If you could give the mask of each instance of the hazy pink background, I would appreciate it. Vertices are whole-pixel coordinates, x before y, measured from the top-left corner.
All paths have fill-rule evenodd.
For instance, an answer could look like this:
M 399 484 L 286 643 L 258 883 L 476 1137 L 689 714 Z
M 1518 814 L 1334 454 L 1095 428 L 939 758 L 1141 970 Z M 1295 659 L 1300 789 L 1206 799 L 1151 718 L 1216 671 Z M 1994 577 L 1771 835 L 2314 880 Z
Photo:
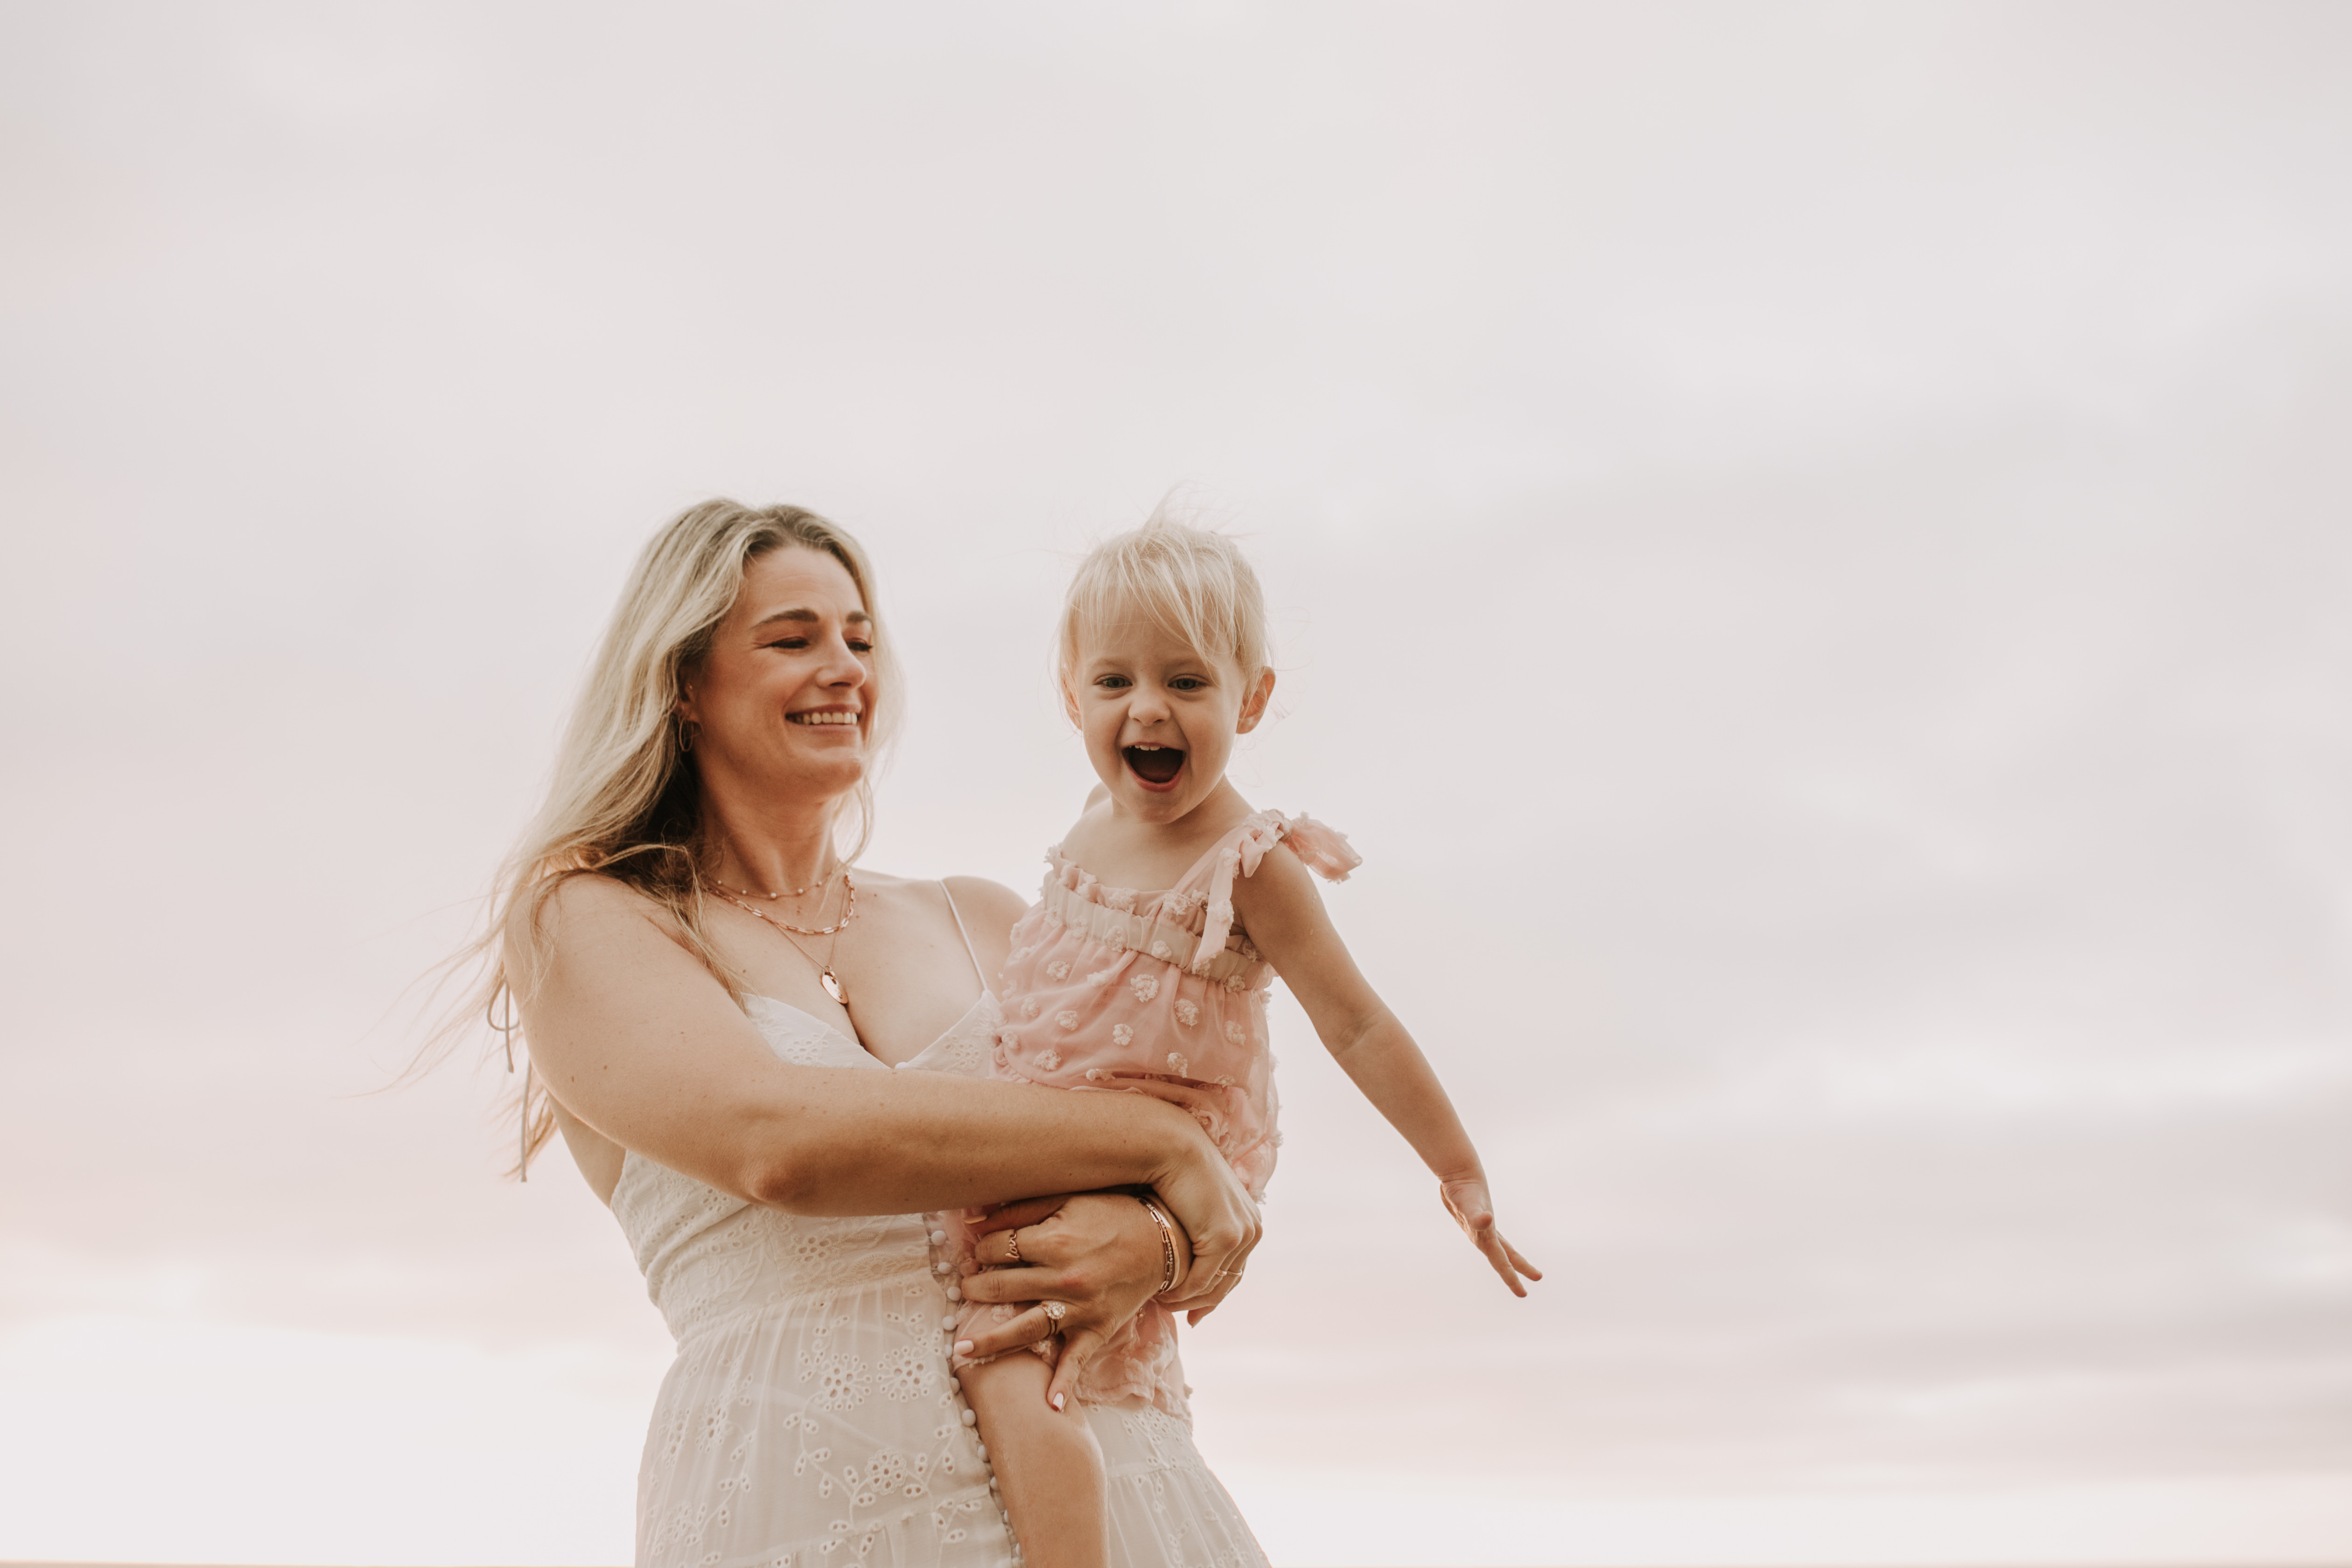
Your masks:
M 712 493 L 815 505 L 871 542 L 915 689 L 872 863 L 1028 883 L 1089 780 L 1045 689 L 1046 635 L 1069 554 L 1188 479 L 1254 549 L 1279 613 L 1285 710 L 1238 764 L 1247 795 L 1345 827 L 1369 864 L 1331 902 L 1368 969 L 1437 1057 L 1489 1152 L 1507 1224 L 1552 1278 L 1514 1303 L 1450 1233 L 1412 1159 L 1283 1013 L 1288 1143 L 1252 1288 L 1190 1342 L 1204 1443 L 1284 1564 L 2316 1562 L 2352 1554 L 2352 12 L 2332 5 L 14 5 L 0 9 L 0 493 L 9 897 L 0 952 L 0 1557 L 572 1564 L 625 1560 L 636 1447 L 667 1344 L 614 1227 L 557 1155 L 526 1188 L 499 1184 L 486 1075 L 369 1098 L 419 1037 L 410 982 L 449 948 L 542 777 L 558 719 L 634 550 L 676 508 Z

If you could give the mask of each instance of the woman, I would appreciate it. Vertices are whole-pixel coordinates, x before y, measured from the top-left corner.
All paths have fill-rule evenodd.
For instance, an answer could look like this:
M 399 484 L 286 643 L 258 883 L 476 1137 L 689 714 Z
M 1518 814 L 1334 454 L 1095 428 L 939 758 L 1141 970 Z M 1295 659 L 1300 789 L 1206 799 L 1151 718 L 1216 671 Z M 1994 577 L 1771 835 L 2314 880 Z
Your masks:
M 715 501 L 688 510 L 650 542 L 625 592 L 564 742 L 548 803 L 504 877 L 495 989 L 511 987 L 528 1048 L 525 1154 L 559 1128 L 582 1172 L 619 1219 L 680 1349 L 657 1402 L 639 1479 L 638 1563 L 1001 1565 L 1017 1557 L 949 1360 L 952 1299 L 1033 1304 L 970 1342 L 983 1356 L 1064 1334 L 1063 1382 L 1151 1296 L 1205 1312 L 1233 1286 L 1258 1234 L 1255 1208 L 1196 1124 L 1175 1107 L 1141 1096 L 1056 1094 L 977 1080 L 999 1013 L 984 979 L 1001 968 L 1021 899 L 989 881 L 920 882 L 850 869 L 843 829 L 870 821 L 872 763 L 894 720 L 898 680 L 861 551 L 809 512 Z M 1263 1555 L 1179 1421 L 1141 1407 L 1092 1413 L 1110 1473 L 1113 1550 L 1131 1563 L 1263 1563 Z M 981 1256 L 1009 1266 L 959 1281 L 935 1274 L 924 1212 L 1003 1203 Z

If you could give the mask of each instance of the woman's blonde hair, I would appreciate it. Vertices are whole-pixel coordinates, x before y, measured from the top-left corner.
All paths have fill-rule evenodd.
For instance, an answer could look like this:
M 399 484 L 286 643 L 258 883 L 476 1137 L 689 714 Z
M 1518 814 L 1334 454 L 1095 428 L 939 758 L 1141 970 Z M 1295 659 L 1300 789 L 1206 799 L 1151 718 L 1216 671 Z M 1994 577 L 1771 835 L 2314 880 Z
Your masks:
M 1269 668 L 1271 656 L 1264 596 L 1257 576 L 1233 538 L 1176 519 L 1165 502 L 1139 527 L 1101 542 L 1081 561 L 1069 585 L 1057 632 L 1056 681 L 1066 692 L 1075 684 L 1085 631 L 1139 613 L 1207 658 L 1233 658 L 1246 688 Z
M 681 741 L 677 708 L 685 683 L 711 647 L 715 632 L 737 602 L 750 563 L 776 549 L 805 548 L 831 555 L 849 573 L 873 620 L 874 674 L 863 695 L 867 755 L 878 763 L 898 721 L 901 679 L 877 602 L 872 566 L 855 539 L 828 521 L 797 507 L 751 508 L 718 499 L 682 512 L 647 542 L 625 586 L 563 734 L 545 802 L 496 876 L 483 933 L 452 963 L 488 962 L 461 1014 L 420 1057 L 419 1067 L 441 1058 L 478 1016 L 505 1037 L 508 1065 L 512 1068 L 512 1006 L 504 1024 L 495 1015 L 503 997 L 530 993 L 547 966 L 540 923 L 546 900 L 569 878 L 593 873 L 618 879 L 667 910 L 690 948 L 739 1001 L 739 988 L 709 942 L 705 920 L 704 829 L 698 768 Z M 526 1072 L 517 1112 L 524 1126 L 517 1171 L 555 1130 L 551 1107 Z M 869 840 L 873 819 L 872 765 L 855 791 L 855 816 L 835 826 L 845 859 L 855 859 Z

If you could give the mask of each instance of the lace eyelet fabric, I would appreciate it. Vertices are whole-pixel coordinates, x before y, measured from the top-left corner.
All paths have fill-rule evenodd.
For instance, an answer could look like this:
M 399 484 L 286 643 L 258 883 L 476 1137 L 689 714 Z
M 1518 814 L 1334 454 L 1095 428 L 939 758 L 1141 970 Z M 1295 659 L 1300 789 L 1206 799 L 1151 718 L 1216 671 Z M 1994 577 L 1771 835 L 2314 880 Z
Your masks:
M 1012 1568 L 1018 1556 L 949 1356 L 959 1306 L 953 1277 L 937 1272 L 937 1215 L 807 1218 L 754 1206 L 632 1153 L 626 1157 L 612 1205 L 678 1348 L 656 1402 L 639 1472 L 636 1562 L 643 1568 Z M 1130 1568 L 1265 1568 L 1262 1551 L 1193 1447 L 1188 1423 L 1134 1402 L 1086 1408 L 1108 1467 L 1111 1563 Z M 882 1064 L 824 1024 L 782 1003 L 752 997 L 745 1008 L 778 1058 L 794 1065 L 882 1068 Z M 983 995 L 964 1018 L 908 1067 L 983 1078 L 1008 1026 L 993 995 Z

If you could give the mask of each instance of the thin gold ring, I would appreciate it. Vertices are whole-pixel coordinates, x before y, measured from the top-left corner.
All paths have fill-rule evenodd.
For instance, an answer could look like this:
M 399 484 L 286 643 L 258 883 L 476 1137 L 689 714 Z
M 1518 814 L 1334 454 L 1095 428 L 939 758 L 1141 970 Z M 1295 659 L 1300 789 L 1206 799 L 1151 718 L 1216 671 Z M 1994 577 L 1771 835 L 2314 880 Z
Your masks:
M 1008 1261 L 1011 1266 L 1021 1266 L 1023 1261 L 1021 1258 L 1018 1243 L 1018 1226 L 1005 1232 L 1010 1253 Z

